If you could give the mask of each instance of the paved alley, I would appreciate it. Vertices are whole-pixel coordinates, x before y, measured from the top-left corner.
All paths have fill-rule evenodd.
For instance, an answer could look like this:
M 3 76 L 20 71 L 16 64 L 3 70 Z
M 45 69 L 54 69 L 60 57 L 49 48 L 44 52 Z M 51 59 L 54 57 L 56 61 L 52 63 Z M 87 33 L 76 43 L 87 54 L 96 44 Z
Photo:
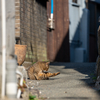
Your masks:
M 94 84 L 92 79 L 95 68 L 95 63 L 51 63 L 50 66 L 50 70 L 48 71 L 53 72 L 61 72 L 61 74 L 57 76 L 53 77 L 48 80 L 35 81 L 33 82 L 38 82 L 41 84 L 37 87 L 41 92 L 41 96 L 44 97 L 48 98 L 50 100 L 100 100 L 100 95 L 98 91 L 94 88 Z

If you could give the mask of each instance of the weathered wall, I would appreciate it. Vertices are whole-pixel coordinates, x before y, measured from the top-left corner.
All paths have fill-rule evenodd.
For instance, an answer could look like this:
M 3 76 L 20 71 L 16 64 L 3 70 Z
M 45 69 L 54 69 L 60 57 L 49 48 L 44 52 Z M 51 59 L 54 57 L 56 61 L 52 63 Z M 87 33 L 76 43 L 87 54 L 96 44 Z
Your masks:
M 35 28 L 35 32 L 34 32 L 36 36 L 36 47 L 37 45 L 36 49 L 37 55 L 37 60 L 47 60 L 47 17 L 46 4 L 46 0 L 42 1 L 44 0 L 40 1 L 42 0 L 38 0 L 34 1 L 34 16 Z
M 97 39 L 98 51 L 98 55 L 96 63 L 96 75 L 99 76 L 100 76 L 100 25 L 98 28 Z
M 90 17 L 90 26 L 89 39 L 89 61 L 91 62 L 95 62 L 97 58 L 98 54 L 98 50 L 97 41 L 97 32 L 100 22 L 99 24 L 98 19 L 100 15 L 100 4 L 92 3 L 94 2 L 89 2 Z
M 20 3 L 19 0 L 16 0 L 16 30 L 15 28 L 16 32 L 16 33 L 17 40 L 19 36 L 20 40 L 20 44 L 24 45 L 28 45 L 27 46 L 26 61 L 30 61 L 35 62 L 39 60 L 45 61 L 46 59 L 47 61 L 47 34 L 46 29 L 47 25 L 46 27 L 47 21 L 46 23 L 47 19 L 46 4 L 46 0 L 43 1 L 39 0 L 20 0 Z

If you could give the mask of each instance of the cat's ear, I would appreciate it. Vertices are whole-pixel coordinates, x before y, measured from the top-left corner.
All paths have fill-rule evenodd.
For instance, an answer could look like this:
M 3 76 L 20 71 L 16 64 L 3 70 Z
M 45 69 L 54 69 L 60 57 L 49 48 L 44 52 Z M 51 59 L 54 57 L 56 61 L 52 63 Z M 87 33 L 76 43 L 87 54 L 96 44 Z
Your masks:
M 46 65 L 49 65 L 50 63 L 51 62 L 46 62 Z

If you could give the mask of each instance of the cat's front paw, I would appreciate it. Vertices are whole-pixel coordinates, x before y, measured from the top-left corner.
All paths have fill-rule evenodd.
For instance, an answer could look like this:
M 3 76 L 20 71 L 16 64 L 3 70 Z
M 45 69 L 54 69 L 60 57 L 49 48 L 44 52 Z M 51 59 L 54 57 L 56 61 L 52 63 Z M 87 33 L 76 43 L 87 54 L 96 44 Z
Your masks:
M 61 73 L 59 72 L 56 73 L 57 75 Z

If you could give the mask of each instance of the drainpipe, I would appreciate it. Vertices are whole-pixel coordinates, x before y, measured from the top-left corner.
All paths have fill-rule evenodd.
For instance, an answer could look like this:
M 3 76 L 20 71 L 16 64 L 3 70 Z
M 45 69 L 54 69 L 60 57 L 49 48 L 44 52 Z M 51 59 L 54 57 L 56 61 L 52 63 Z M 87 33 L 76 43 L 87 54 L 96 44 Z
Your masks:
M 53 19 L 53 0 L 51 0 L 51 19 Z
M 53 0 L 51 0 L 51 14 L 49 20 L 48 18 L 49 22 L 49 27 L 50 29 L 54 29 L 54 25 L 53 14 L 53 9 L 54 3 L 53 5 Z
M 6 9 L 5 11 L 6 7 L 5 4 L 5 0 L 1 0 L 1 4 L 2 14 L 2 98 L 4 98 L 5 94 L 5 85 L 6 71 Z

